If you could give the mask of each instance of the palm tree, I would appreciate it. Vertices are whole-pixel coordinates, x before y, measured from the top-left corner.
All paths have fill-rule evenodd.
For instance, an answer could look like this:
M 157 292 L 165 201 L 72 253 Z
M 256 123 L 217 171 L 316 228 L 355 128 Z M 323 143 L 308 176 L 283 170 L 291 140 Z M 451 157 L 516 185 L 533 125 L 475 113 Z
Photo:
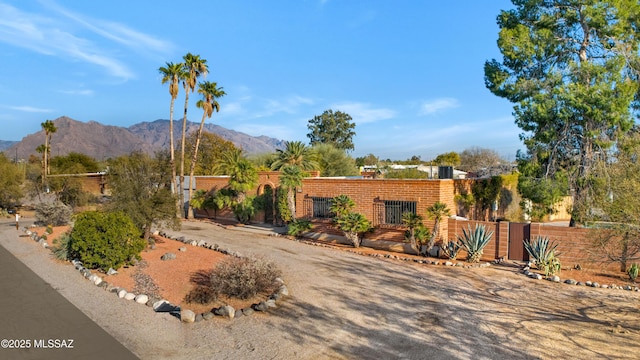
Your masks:
M 331 199 L 330 212 L 336 215 L 336 217 L 344 216 L 351 212 L 355 206 L 355 202 L 346 195 L 342 194 Z
M 45 132 L 45 140 L 43 156 L 43 166 L 44 168 L 42 181 L 45 182 L 47 176 L 50 172 L 49 161 L 50 149 L 50 145 L 52 134 L 56 132 L 57 130 L 54 123 L 50 120 L 46 120 L 45 122 L 41 123 L 41 127 Z
M 301 170 L 314 170 L 318 168 L 318 164 L 316 160 L 316 157 L 312 150 L 300 141 L 285 142 L 285 150 L 277 149 L 277 159 L 272 163 L 271 168 L 274 170 L 278 170 L 287 166 L 294 165 L 298 166 Z
M 295 222 L 296 217 L 295 194 L 295 188 L 301 186 L 303 178 L 306 176 L 306 173 L 300 169 L 300 167 L 296 165 L 289 165 L 281 169 L 282 172 L 279 179 L 280 186 L 281 186 L 287 190 L 287 206 L 289 209 L 292 218 Z
M 423 220 L 422 216 L 409 211 L 402 214 L 402 221 L 404 225 L 408 227 L 409 238 L 412 249 L 418 254 L 420 254 L 420 250 L 419 248 L 418 241 L 416 241 L 416 235 L 415 233 L 416 229 L 423 225 Z
M 165 67 L 160 67 L 159 71 L 162 75 L 162 84 L 169 82 L 169 92 L 171 96 L 170 109 L 170 125 L 169 129 L 170 137 L 170 165 L 172 169 L 172 174 L 171 183 L 173 192 L 177 194 L 178 190 L 176 183 L 175 152 L 173 122 L 174 124 L 174 104 L 178 94 L 180 81 L 184 79 L 186 73 L 183 71 L 184 65 L 181 63 L 177 63 L 167 62 Z
M 446 216 L 450 216 L 450 211 L 447 207 L 447 205 L 438 201 L 431 206 L 427 208 L 427 216 L 431 219 L 435 220 L 433 231 L 427 245 L 427 252 L 430 251 L 434 244 L 439 230 L 440 221 Z
M 183 81 L 183 85 L 185 92 L 185 102 L 182 131 L 181 144 L 181 153 L 180 170 L 179 185 L 180 205 L 183 210 L 184 208 L 184 174 L 185 152 L 186 133 L 187 123 L 187 114 L 189 97 L 189 93 L 195 90 L 197 79 L 202 76 L 203 78 L 208 72 L 208 67 L 205 59 L 201 59 L 199 55 L 194 55 L 188 52 L 183 58 L 184 61 L 183 66 L 184 76 Z M 190 188 L 192 179 L 190 179 L 189 189 Z
M 244 202 L 247 192 L 258 185 L 258 174 L 254 165 L 248 160 L 244 156 L 241 149 L 233 149 L 223 154 L 220 168 L 225 174 L 230 176 L 229 186 L 236 194 L 236 199 L 238 203 Z
M 371 227 L 371 225 L 364 215 L 354 212 L 350 212 L 345 215 L 338 218 L 337 219 L 336 223 L 339 229 L 344 232 L 345 236 L 351 241 L 353 246 L 357 248 L 360 246 L 361 240 L 360 234 L 368 231 Z
M 199 145 L 202 135 L 203 128 L 206 118 L 210 118 L 214 111 L 218 112 L 220 108 L 219 104 L 215 99 L 226 95 L 221 86 L 219 89 L 216 82 L 205 81 L 199 84 L 198 92 L 203 96 L 202 100 L 198 101 L 197 106 L 198 107 L 203 109 L 203 114 L 194 145 L 192 159 L 190 166 L 190 180 L 194 176 L 196 164 Z M 193 218 L 193 211 L 191 206 L 188 210 L 187 218 Z M 189 199 L 191 199 L 193 190 L 192 186 L 189 186 Z

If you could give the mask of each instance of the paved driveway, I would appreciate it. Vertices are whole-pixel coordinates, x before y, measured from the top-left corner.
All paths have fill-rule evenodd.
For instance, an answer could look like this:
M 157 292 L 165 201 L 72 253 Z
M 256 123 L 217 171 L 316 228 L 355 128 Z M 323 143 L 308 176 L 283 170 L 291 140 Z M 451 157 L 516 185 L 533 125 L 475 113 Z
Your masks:
M 229 230 L 203 222 L 187 222 L 176 235 L 196 240 L 203 239 L 244 254 L 263 254 L 275 260 L 281 267 L 291 295 L 279 308 L 267 315 L 262 314 L 231 320 L 219 319 L 184 325 L 169 315 L 152 313 L 148 308 L 118 299 L 83 280 L 74 270 L 68 270 L 72 277 L 53 275 L 54 271 L 66 274 L 68 265 L 55 265 L 36 271 L 86 314 L 141 358 L 218 359 L 446 359 L 581 358 L 637 358 L 640 330 L 639 293 L 572 286 L 528 279 L 509 268 L 467 269 L 410 264 L 361 256 L 337 250 L 311 246 L 257 232 Z M 14 237 L 9 240 L 14 250 L 31 254 L 24 260 L 33 267 L 47 256 L 34 245 Z

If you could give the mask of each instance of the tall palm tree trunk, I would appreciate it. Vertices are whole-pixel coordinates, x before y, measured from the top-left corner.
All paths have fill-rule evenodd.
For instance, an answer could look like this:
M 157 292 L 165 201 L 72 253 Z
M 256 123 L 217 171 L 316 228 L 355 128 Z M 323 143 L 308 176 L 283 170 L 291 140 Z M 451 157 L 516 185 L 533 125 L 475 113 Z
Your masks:
M 181 143 L 180 173 L 178 187 L 180 203 L 179 205 L 180 207 L 179 212 L 181 218 L 185 217 L 184 208 L 185 210 L 184 185 L 184 174 L 185 152 L 186 133 L 187 123 L 187 114 L 188 106 L 189 92 L 188 87 L 185 90 L 185 103 L 183 121 Z M 191 187 L 191 178 L 190 181 L 189 188 Z
M 170 130 L 169 128 L 170 136 L 170 164 L 172 171 L 171 184 L 172 192 L 175 193 L 177 192 L 176 174 L 175 161 L 175 155 L 174 132 L 174 106 L 175 98 L 172 97 L 170 108 Z
M 193 179 L 195 171 L 196 162 L 197 160 L 198 150 L 202 135 L 204 123 L 207 116 L 207 112 L 205 110 L 197 133 L 195 144 L 194 144 L 192 160 L 190 166 L 190 171 L 189 173 L 190 179 Z M 193 209 L 190 205 L 187 210 L 187 219 L 193 218 L 194 214 L 193 213 Z M 192 186 L 189 186 L 188 198 L 191 199 L 193 195 L 193 190 Z
M 292 219 L 293 222 L 297 219 L 296 215 L 295 194 L 295 188 L 288 188 L 287 191 L 287 204 L 291 213 Z

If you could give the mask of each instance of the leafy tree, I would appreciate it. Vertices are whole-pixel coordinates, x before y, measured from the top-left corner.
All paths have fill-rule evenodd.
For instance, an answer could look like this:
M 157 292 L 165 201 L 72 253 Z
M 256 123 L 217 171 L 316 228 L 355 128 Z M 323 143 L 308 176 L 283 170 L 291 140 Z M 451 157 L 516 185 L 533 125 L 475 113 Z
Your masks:
M 199 84 L 198 92 L 203 96 L 203 99 L 197 102 L 197 106 L 203 109 L 203 114 L 200 125 L 198 130 L 193 148 L 193 154 L 190 166 L 190 179 L 194 179 L 193 178 L 198 157 L 198 150 L 203 130 L 205 119 L 211 117 L 214 111 L 218 112 L 220 107 L 216 99 L 227 94 L 222 89 L 217 87 L 217 83 L 206 81 Z M 189 206 L 188 211 L 187 218 L 192 218 L 193 216 L 192 208 Z M 189 186 L 189 199 L 191 199 L 193 192 L 192 186 Z
M 53 171 L 57 174 L 76 174 L 88 172 L 96 172 L 100 171 L 100 166 L 94 158 L 84 154 L 75 152 L 72 152 L 64 156 L 56 156 L 51 158 L 50 165 L 54 170 Z
M 357 166 L 376 165 L 378 165 L 380 161 L 378 157 L 371 153 L 364 157 L 358 157 L 355 159 L 356 163 Z
M 355 124 L 352 120 L 351 116 L 345 113 L 338 111 L 334 112 L 330 109 L 324 111 L 322 115 L 316 116 L 308 122 L 307 126 L 310 132 L 307 135 L 312 146 L 320 143 L 327 144 L 331 144 L 337 148 L 347 150 L 354 150 L 352 139 L 355 134 L 354 130 Z
M 461 155 L 456 152 L 447 152 L 449 153 L 445 153 L 437 155 L 433 162 L 434 165 L 455 166 L 459 166 L 461 163 Z
M 285 149 L 277 149 L 277 159 L 272 163 L 271 168 L 274 170 L 279 170 L 283 167 L 297 165 L 302 171 L 312 170 L 316 170 L 319 166 L 317 162 L 316 156 L 310 147 L 308 147 L 299 141 L 285 142 Z
M 183 187 L 184 179 L 185 157 L 186 132 L 187 124 L 187 114 L 190 92 L 195 91 L 197 80 L 198 78 L 206 76 L 208 72 L 208 68 L 207 61 L 198 55 L 188 53 L 183 56 L 183 67 L 184 77 L 182 78 L 183 86 L 185 93 L 185 100 L 183 122 L 182 126 L 181 147 L 180 170 L 179 182 L 177 190 L 179 197 L 179 204 L 180 209 L 184 209 L 185 204 Z
M 20 168 L 18 164 L 11 163 L 4 153 L 0 152 L 0 208 L 9 208 L 19 204 L 20 200 L 23 196 L 22 185 L 24 178 L 23 172 Z M 26 163 L 21 165 L 26 166 Z
M 146 243 L 142 238 L 139 230 L 128 216 L 122 212 L 103 212 L 89 211 L 78 215 L 71 233 L 68 246 L 71 258 L 78 258 L 87 268 L 98 268 L 106 271 L 110 268 L 116 269 L 135 258 L 140 259 L 139 253 L 146 247 Z
M 224 175 L 220 169 L 220 164 L 222 160 L 222 155 L 230 151 L 234 151 L 238 149 L 232 142 L 224 139 L 216 134 L 204 131 L 199 146 L 198 159 L 195 166 L 194 175 Z M 186 165 L 190 167 L 197 134 L 196 132 L 192 132 L 186 139 L 187 143 L 186 145 L 187 151 L 186 153 L 187 161 Z
M 440 223 L 444 218 L 450 216 L 450 211 L 447 206 L 447 205 L 441 202 L 437 201 L 431 206 L 427 208 L 427 214 L 428 218 L 434 220 L 434 227 L 427 244 L 427 254 L 434 245 L 439 231 Z
M 56 194 L 57 199 L 65 204 L 73 207 L 83 205 L 91 200 L 91 195 L 87 192 L 83 190 L 80 178 L 72 176 L 49 176 L 48 181 L 49 190 Z M 91 172 L 98 172 L 100 168 L 99 164 L 94 159 L 87 155 L 79 153 L 72 152 L 64 156 L 58 156 L 51 158 L 50 163 L 53 175 L 60 174 L 81 174 Z
M 487 210 L 491 209 L 493 205 L 498 199 L 502 186 L 503 179 L 499 176 L 494 176 L 488 179 L 480 179 L 472 184 L 472 193 L 476 202 L 476 204 L 479 208 L 484 220 L 487 220 Z
M 179 228 L 180 224 L 175 209 L 176 200 L 170 189 L 170 181 L 171 171 L 168 165 L 169 159 L 158 154 L 153 158 L 143 153 L 133 153 L 129 155 L 117 158 L 110 163 L 108 178 L 108 183 L 112 192 L 112 198 L 108 208 L 113 211 L 121 211 L 128 215 L 144 236 L 144 240 L 149 240 L 152 226 Z
M 53 202 L 41 202 L 35 206 L 35 212 L 36 222 L 39 224 L 49 226 L 60 226 L 68 224 L 70 222 L 73 212 L 70 207 L 59 201 L 55 201 Z
M 523 181 L 527 178 L 556 180 L 557 175 L 567 179 L 569 188 L 573 190 L 574 204 L 572 224 L 584 217 L 591 198 L 590 191 L 593 181 L 594 165 L 615 142 L 618 136 L 628 131 L 633 123 L 633 109 L 640 104 L 638 75 L 640 67 L 638 22 L 640 5 L 636 0 L 571 1 L 561 0 L 544 1 L 532 0 L 514 0 L 515 9 L 501 12 L 497 19 L 500 29 L 498 45 L 503 56 L 501 63 L 494 59 L 485 63 L 485 82 L 489 91 L 514 103 L 515 123 L 524 131 L 520 136 L 527 148 L 527 161 L 538 162 L 540 166 L 529 168 L 530 172 L 521 171 Z M 541 186 L 540 193 L 548 189 Z
M 317 161 L 319 165 L 320 175 L 325 177 L 342 176 L 352 176 L 360 174 L 355 164 L 354 159 L 347 155 L 345 151 L 330 144 L 318 144 L 311 147 L 316 156 Z
M 272 153 L 267 153 L 257 154 L 251 155 L 248 159 L 257 167 L 259 171 L 269 171 L 272 169 L 272 165 L 276 160 L 278 156 L 277 151 Z
M 162 67 L 158 69 L 162 77 L 162 84 L 169 82 L 169 92 L 171 97 L 170 108 L 169 132 L 170 144 L 170 161 L 169 163 L 172 170 L 171 187 L 174 191 L 178 191 L 176 180 L 175 155 L 174 126 L 174 104 L 178 94 L 180 81 L 186 78 L 186 74 L 184 71 L 184 65 L 181 63 L 166 62 L 166 66 Z

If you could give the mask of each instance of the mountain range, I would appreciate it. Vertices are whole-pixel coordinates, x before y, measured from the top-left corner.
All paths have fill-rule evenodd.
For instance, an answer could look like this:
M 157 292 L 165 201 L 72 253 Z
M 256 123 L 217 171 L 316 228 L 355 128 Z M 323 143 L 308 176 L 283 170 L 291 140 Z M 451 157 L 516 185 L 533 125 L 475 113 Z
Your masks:
M 85 154 L 99 160 L 116 157 L 128 154 L 134 151 L 141 151 L 150 154 L 158 150 L 169 148 L 169 120 L 157 120 L 150 122 L 143 122 L 127 127 L 106 125 L 93 121 L 86 122 L 78 121 L 65 116 L 53 120 L 57 131 L 51 135 L 51 156 L 65 155 L 74 152 Z M 204 124 L 204 131 L 216 134 L 225 139 L 232 142 L 248 154 L 256 154 L 275 151 L 284 147 L 285 141 L 265 136 L 254 137 L 244 133 L 232 130 L 213 124 Z M 9 158 L 27 159 L 31 154 L 39 156 L 35 149 L 44 142 L 45 134 L 43 130 L 26 136 L 20 142 L 0 141 L 0 151 L 4 151 Z M 174 122 L 174 138 L 177 143 L 180 139 L 182 128 L 182 120 Z M 187 133 L 197 131 L 200 123 L 188 122 Z

